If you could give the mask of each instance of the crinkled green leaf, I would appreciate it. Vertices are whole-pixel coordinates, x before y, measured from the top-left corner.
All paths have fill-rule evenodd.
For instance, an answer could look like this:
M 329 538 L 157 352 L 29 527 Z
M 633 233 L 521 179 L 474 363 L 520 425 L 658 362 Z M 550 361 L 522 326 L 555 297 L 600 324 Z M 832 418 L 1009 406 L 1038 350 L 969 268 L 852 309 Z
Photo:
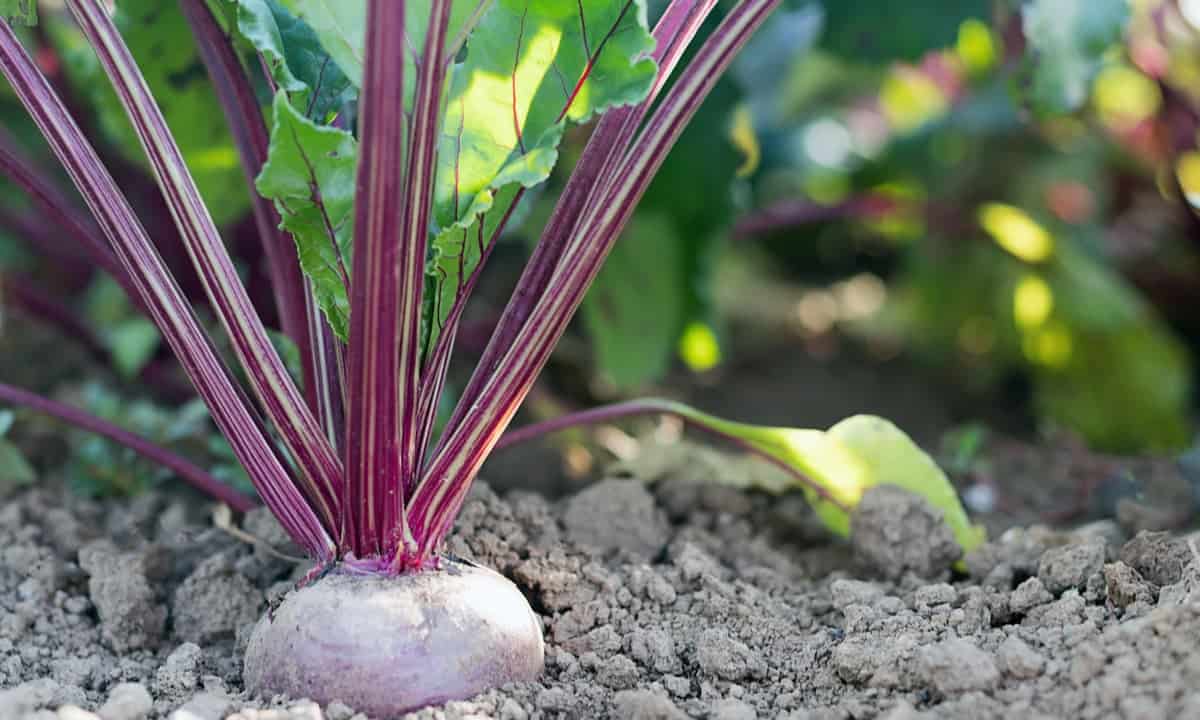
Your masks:
M 366 0 L 279 0 L 287 9 L 311 27 L 325 49 L 355 86 L 361 87 L 365 45 Z
M 349 300 L 341 272 L 350 268 L 357 147 L 353 135 L 340 129 L 318 125 L 307 119 L 289 101 L 285 91 L 279 91 L 273 104 L 273 121 L 268 159 L 257 179 L 259 193 L 275 202 L 282 219 L 282 225 L 294 238 L 303 270 L 310 279 L 315 297 L 336 335 L 345 341 L 348 332 Z
M 354 86 L 323 46 L 315 31 L 305 22 L 290 12 L 277 0 L 231 0 L 237 4 L 237 24 L 239 32 L 264 58 L 278 88 L 288 92 L 294 105 L 307 116 L 319 122 L 338 110 L 347 101 L 355 96 Z
M 0 0 L 0 16 L 12 24 L 21 24 L 31 27 L 36 26 L 38 22 L 37 7 L 37 0 Z
M 648 55 L 655 43 L 647 30 L 644 0 L 545 0 L 528 3 L 523 0 L 494 0 L 469 37 L 466 60 L 452 68 L 439 148 L 439 166 L 435 182 L 433 218 L 438 231 L 433 242 L 430 276 L 438 287 L 429 294 L 439 302 L 438 319 L 444 319 L 457 289 L 479 260 L 477 248 L 461 252 L 464 234 L 477 245 L 479 216 L 497 223 L 519 187 L 531 188 L 547 180 L 558 158 L 557 148 L 567 122 L 583 122 L 608 108 L 640 101 L 648 91 L 657 70 Z M 429 337 L 435 337 L 440 326 L 434 326 Z
M 1121 38 L 1130 17 L 1129 0 L 1030 0 L 1023 6 L 1022 21 L 1032 63 L 1032 84 L 1028 92 L 1035 109 L 1050 113 L 1070 112 L 1082 106 L 1088 97 L 1092 81 L 1101 66 L 1103 54 Z
M 656 74 L 655 64 L 648 56 L 655 44 L 647 29 L 645 0 L 495 0 L 468 40 L 466 60 L 453 68 L 441 139 L 433 216 L 439 229 L 472 222 L 475 216 L 491 208 L 493 191 L 515 182 L 529 188 L 546 180 L 557 158 L 557 149 L 566 121 L 582 122 L 610 107 L 638 102 L 645 96 Z
M 196 51 L 190 29 L 175 0 L 123 0 L 117 4 L 114 19 L 148 83 L 152 93 L 215 220 L 219 223 L 239 218 L 250 206 L 239 158 L 205 69 Z M 91 101 L 102 128 L 132 162 L 146 165 L 145 153 L 112 87 L 93 52 L 73 26 L 62 23 L 47 24 L 61 50 L 71 82 Z
M 591 339 L 598 367 L 613 383 L 622 388 L 636 387 L 656 379 L 666 372 L 685 318 L 686 305 L 685 242 L 678 232 L 672 218 L 662 213 L 638 213 L 609 255 L 601 271 L 589 289 L 582 307 L 583 318 Z

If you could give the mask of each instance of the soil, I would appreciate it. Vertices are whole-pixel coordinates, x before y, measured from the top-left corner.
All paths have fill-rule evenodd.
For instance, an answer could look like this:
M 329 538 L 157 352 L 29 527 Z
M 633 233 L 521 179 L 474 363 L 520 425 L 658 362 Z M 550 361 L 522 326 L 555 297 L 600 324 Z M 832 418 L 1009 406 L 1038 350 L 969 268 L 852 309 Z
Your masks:
M 938 516 L 917 498 L 885 489 L 871 491 L 855 517 L 851 542 L 832 541 L 797 496 L 774 497 L 715 484 L 686 442 L 668 446 L 645 442 L 640 458 L 653 472 L 630 478 L 630 462 L 611 465 L 598 481 L 558 501 L 520 489 L 499 495 L 481 481 L 466 506 L 447 549 L 492 567 L 517 582 L 544 624 L 548 657 L 542 679 L 412 714 L 410 718 L 710 718 L 830 718 L 1200 718 L 1200 553 L 1190 535 L 1146 532 L 1146 512 L 1059 530 L 1036 524 L 1011 526 L 958 565 Z M 307 571 L 273 519 L 260 509 L 239 520 L 242 531 L 260 540 L 254 545 L 214 525 L 210 506 L 178 492 L 151 492 L 125 502 L 84 500 L 49 482 L 11 496 L 0 511 L 0 718 L 48 720 L 222 720 L 347 720 L 361 716 L 339 702 L 323 707 L 298 699 L 252 697 L 243 691 L 240 660 L 250 629 L 261 613 Z M 747 464 L 730 461 L 722 473 L 744 472 Z M 1009 516 L 996 514 L 989 523 L 995 531 Z

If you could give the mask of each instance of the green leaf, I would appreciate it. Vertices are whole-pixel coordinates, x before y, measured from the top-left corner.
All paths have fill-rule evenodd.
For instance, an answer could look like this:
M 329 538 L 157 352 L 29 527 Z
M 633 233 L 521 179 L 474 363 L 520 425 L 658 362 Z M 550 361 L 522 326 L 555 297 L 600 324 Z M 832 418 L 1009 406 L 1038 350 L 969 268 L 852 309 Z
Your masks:
M 9 486 L 16 485 L 21 486 L 33 484 L 36 479 L 36 473 L 19 449 L 13 443 L 0 438 L 0 486 Z
M 115 368 L 123 377 L 130 379 L 136 376 L 153 356 L 161 344 L 161 336 L 156 326 L 149 319 L 142 317 L 132 317 L 109 328 L 105 333 Z
M 584 322 L 591 337 L 599 368 L 619 388 L 634 388 L 656 379 L 666 372 L 685 318 L 687 281 L 684 259 L 685 245 L 670 217 L 661 213 L 640 213 L 635 215 L 619 242 L 614 247 L 586 296 L 582 309 Z
M 327 52 L 356 87 L 361 87 L 365 44 L 366 0 L 280 0 L 286 9 L 305 22 L 317 36 Z
M 435 286 L 427 296 L 435 305 L 426 315 L 438 319 L 427 334 L 432 344 L 459 288 L 478 263 L 478 218 L 485 217 L 484 241 L 492 234 L 486 224 L 499 222 L 519 187 L 531 188 L 547 180 L 557 160 L 558 145 L 567 122 L 583 122 L 608 108 L 640 101 L 648 91 L 657 69 L 647 56 L 655 44 L 647 30 L 644 0 L 595 0 L 526 2 L 522 0 L 495 0 L 469 38 L 466 60 L 452 69 L 439 149 L 439 166 L 435 182 L 433 217 L 437 230 L 428 274 Z
M 435 183 L 434 218 L 439 229 L 468 224 L 492 206 L 494 191 L 515 182 L 529 188 L 546 180 L 557 159 L 557 148 L 567 121 L 582 122 L 611 107 L 635 103 L 645 97 L 657 71 L 649 55 L 655 44 L 646 27 L 645 0 L 545 0 L 533 4 L 524 0 L 495 0 L 469 38 L 466 60 L 453 68 L 440 145 L 438 176 Z
M 355 140 L 350 133 L 336 128 L 320 126 L 307 119 L 289 102 L 286 92 L 281 90 L 273 102 L 273 122 L 268 158 L 257 180 L 257 188 L 264 197 L 273 200 L 282 217 L 282 225 L 294 238 L 303 270 L 310 278 L 315 296 L 336 335 L 345 341 L 348 332 L 349 300 L 341 270 L 349 271 L 353 230 L 353 208 L 357 151 Z
M 309 25 L 291 13 L 277 0 L 233 0 L 237 6 L 237 24 L 239 32 L 264 58 L 278 88 L 288 92 L 294 105 L 307 116 L 319 122 L 338 110 L 356 95 L 354 85 L 324 48 L 318 36 Z
M 365 34 L 366 0 L 277 0 L 308 26 L 356 89 L 361 87 L 365 52 Z M 415 55 L 423 48 L 430 10 L 428 2 L 410 2 L 406 5 L 405 26 L 408 48 L 404 51 L 398 50 L 404 57 L 406 78 L 415 78 Z M 447 44 L 455 42 L 481 0 L 453 0 L 447 34 Z M 405 82 L 406 99 L 411 103 L 415 82 Z
M 1029 90 L 1029 96 L 1035 108 L 1046 113 L 1064 113 L 1079 109 L 1088 98 L 1092 81 L 1102 65 L 1103 54 L 1121 38 L 1130 17 L 1129 0 L 1031 0 L 1023 6 L 1022 19 L 1032 66 L 1032 84 Z
M 21 24 L 31 27 L 37 25 L 37 0 L 0 0 L 0 16 L 12 24 Z
M 727 421 L 674 402 L 662 403 L 664 409 L 698 425 L 741 440 L 756 450 L 796 470 L 821 488 L 835 503 L 824 498 L 810 485 L 798 481 L 791 487 L 766 487 L 762 489 L 775 492 L 787 489 L 800 489 L 821 520 L 831 532 L 841 536 L 850 535 L 850 514 L 842 508 L 853 510 L 868 488 L 891 484 L 921 496 L 942 513 L 965 554 L 985 541 L 985 529 L 971 523 L 951 483 L 936 463 L 901 430 L 886 419 L 869 415 L 856 415 L 839 422 L 827 431 L 778 427 L 767 427 Z
M 431 258 L 428 264 L 424 315 L 426 324 L 424 349 L 431 348 L 437 339 L 460 291 L 473 269 L 478 265 L 482 248 L 486 246 L 504 215 L 504 210 L 513 202 L 519 185 L 513 184 L 500 191 L 494 208 L 479 217 L 468 227 L 452 227 L 438 234 L 433 240 L 431 246 Z
M 14 413 L 9 410 L 0 410 L 0 437 L 5 436 L 12 426 L 15 419 Z
M 87 320 L 100 330 L 111 357 L 114 368 L 126 379 L 135 377 L 152 357 L 161 345 L 161 336 L 156 326 L 151 321 L 136 310 L 121 286 L 109 276 L 101 274 L 95 277 L 87 288 L 84 305 Z
M 113 17 L 139 66 L 206 203 L 218 224 L 243 216 L 249 205 L 239 158 L 208 77 L 196 51 L 190 29 L 175 0 L 121 0 Z M 146 166 L 145 153 L 110 83 L 89 46 L 75 28 L 64 23 L 47 24 L 63 56 L 68 77 L 93 106 L 101 127 L 130 161 Z

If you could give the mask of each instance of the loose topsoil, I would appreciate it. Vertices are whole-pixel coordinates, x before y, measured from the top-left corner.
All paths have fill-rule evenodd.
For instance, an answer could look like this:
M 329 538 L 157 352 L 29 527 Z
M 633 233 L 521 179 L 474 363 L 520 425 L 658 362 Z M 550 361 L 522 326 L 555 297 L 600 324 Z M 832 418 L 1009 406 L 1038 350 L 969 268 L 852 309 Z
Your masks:
M 548 658 L 542 679 L 412 714 L 412 718 L 707 718 L 715 720 L 798 718 L 1200 718 L 1200 557 L 1187 535 L 1139 532 L 1136 523 L 1103 520 L 1066 530 L 1028 524 L 1007 528 L 953 571 L 954 548 L 937 514 L 911 496 L 888 489 L 872 491 L 859 509 L 852 542 L 832 542 L 796 496 L 774 497 L 712 484 L 683 453 L 645 477 L 612 467 L 603 479 L 559 501 L 518 489 L 500 495 L 480 482 L 460 518 L 448 550 L 495 568 L 518 584 L 544 622 Z M 211 507 L 184 494 L 152 492 L 130 501 L 95 502 L 48 484 L 10 497 L 0 509 L 0 717 L 5 720 L 270 719 L 343 720 L 361 716 L 337 702 L 323 708 L 301 699 L 250 697 L 243 691 L 240 659 L 252 622 L 308 568 L 283 556 L 295 552 L 269 514 L 256 510 L 238 522 L 257 545 L 212 524 Z

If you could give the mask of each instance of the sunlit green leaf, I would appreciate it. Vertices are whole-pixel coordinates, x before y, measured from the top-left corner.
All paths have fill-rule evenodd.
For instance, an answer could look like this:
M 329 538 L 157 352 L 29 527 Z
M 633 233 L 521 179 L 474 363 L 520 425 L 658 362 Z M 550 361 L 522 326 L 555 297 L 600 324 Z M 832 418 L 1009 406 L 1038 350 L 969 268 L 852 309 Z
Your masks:
M 287 9 L 306 23 L 315 33 L 326 50 L 349 79 L 357 86 L 361 86 L 365 46 L 366 0 L 279 0 Z
M 439 165 L 435 188 L 434 219 L 440 229 L 467 222 L 491 207 L 493 191 L 516 182 L 529 188 L 546 180 L 557 159 L 557 149 L 566 121 L 582 122 L 610 107 L 637 102 L 645 96 L 654 77 L 656 67 L 648 55 L 655 45 L 646 27 L 645 0 L 587 0 L 528 3 L 523 0 L 495 0 L 470 37 L 465 61 L 453 69 L 440 144 Z
M 349 300 L 342 272 L 350 272 L 356 159 L 357 148 L 352 134 L 339 129 L 317 125 L 303 116 L 289 101 L 285 92 L 280 90 L 273 104 L 273 122 L 268 160 L 257 180 L 258 191 L 265 197 L 274 201 L 282 219 L 282 226 L 295 238 L 301 264 L 311 281 L 314 294 L 336 335 L 344 340 L 348 334 Z
M 478 245 L 478 216 L 498 222 L 519 187 L 531 188 L 547 180 L 558 158 L 558 145 L 567 122 L 582 122 L 611 107 L 637 102 L 645 96 L 655 74 L 655 65 L 647 56 L 654 46 L 647 29 L 644 0 L 615 3 L 604 0 L 557 1 L 528 4 L 522 0 L 495 0 L 469 37 L 466 60 L 452 69 L 439 149 L 439 162 L 434 191 L 433 220 L 438 229 L 429 276 L 438 287 L 429 294 L 439 302 L 442 318 L 460 283 L 474 269 L 478 255 L 477 249 L 462 251 L 464 238 Z
M 277 0 L 314 32 L 321 44 L 355 87 L 361 87 L 365 52 L 366 0 Z M 429 19 L 429 2 L 408 2 L 405 9 L 405 31 L 407 47 L 396 54 L 404 56 L 406 78 L 415 78 L 415 53 L 421 52 Z M 455 42 L 481 0 L 452 0 L 451 13 L 446 37 L 448 44 Z M 411 101 L 415 83 L 408 82 L 405 87 L 406 98 Z

